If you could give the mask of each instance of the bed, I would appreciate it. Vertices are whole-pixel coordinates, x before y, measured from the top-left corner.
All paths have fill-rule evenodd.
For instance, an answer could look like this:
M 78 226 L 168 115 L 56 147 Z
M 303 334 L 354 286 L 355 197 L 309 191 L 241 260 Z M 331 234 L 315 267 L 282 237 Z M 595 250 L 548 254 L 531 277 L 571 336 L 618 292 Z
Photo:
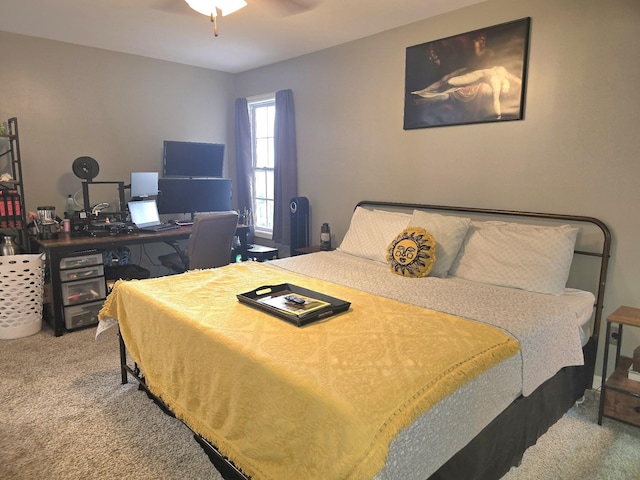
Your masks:
M 520 461 L 523 452 L 576 402 L 592 383 L 610 244 L 610 232 L 600 220 L 590 217 L 456 207 L 364 201 L 356 206 L 346 235 L 337 250 L 292 257 L 265 263 L 249 262 L 162 278 L 117 283 L 101 312 L 99 330 L 116 321 L 120 329 L 122 382 L 131 373 L 155 400 L 189 427 L 225 479 L 267 478 L 482 479 L 499 478 Z M 347 311 L 301 328 L 238 301 L 236 295 L 262 286 L 291 283 L 352 302 Z M 421 258 L 404 264 L 393 257 L 413 239 Z

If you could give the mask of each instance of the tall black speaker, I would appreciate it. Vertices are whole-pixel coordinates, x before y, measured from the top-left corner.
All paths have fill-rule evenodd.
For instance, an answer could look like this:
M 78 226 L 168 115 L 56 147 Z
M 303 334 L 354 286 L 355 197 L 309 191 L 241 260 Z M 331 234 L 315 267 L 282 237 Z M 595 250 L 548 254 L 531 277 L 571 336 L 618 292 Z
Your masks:
M 291 236 L 290 250 L 292 256 L 296 254 L 297 249 L 309 246 L 309 200 L 305 197 L 293 197 L 290 201 Z

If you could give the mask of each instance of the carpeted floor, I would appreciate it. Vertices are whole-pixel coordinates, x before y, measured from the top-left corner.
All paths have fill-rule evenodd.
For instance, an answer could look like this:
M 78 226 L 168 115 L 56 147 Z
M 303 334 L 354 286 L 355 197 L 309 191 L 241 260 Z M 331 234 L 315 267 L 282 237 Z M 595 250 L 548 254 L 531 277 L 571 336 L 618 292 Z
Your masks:
M 621 423 L 604 417 L 602 426 L 597 424 L 599 400 L 599 392 L 590 389 L 586 394 L 584 403 L 575 406 L 525 453 L 522 464 L 517 468 L 513 468 L 502 480 L 640 480 L 640 428 Z
M 57 338 L 46 328 L 40 334 L 16 340 L 5 340 L 0 342 L 0 410 L 0 479 L 14 479 L 78 479 L 220 479 L 205 453 L 194 440 L 191 432 L 180 422 L 164 414 L 132 381 L 126 385 L 120 384 L 118 343 L 115 328 L 107 332 L 98 341 L 94 340 L 95 330 L 91 329 L 70 333 Z
M 221 480 L 219 475 L 188 429 L 178 421 L 164 414 L 133 382 L 121 386 L 120 381 L 117 335 L 113 328 L 96 341 L 94 328 L 56 337 L 46 325 L 39 334 L 17 340 L 0 340 L 0 480 L 25 479 L 54 480 L 118 479 L 155 480 L 202 479 Z M 606 418 L 602 427 L 597 425 L 598 393 L 591 391 L 582 405 L 576 406 L 526 453 L 523 463 L 505 476 L 505 480 L 640 479 L 640 430 Z

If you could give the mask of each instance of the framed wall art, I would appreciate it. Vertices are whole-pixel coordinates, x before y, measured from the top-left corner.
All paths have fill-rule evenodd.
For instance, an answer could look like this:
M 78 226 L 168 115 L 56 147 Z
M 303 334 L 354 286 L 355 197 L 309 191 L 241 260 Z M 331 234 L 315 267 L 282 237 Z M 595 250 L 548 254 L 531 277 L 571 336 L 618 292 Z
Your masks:
M 523 119 L 530 24 L 530 17 L 481 29 L 466 33 L 409 47 L 406 52 L 404 130 L 452 125 L 519 120 Z

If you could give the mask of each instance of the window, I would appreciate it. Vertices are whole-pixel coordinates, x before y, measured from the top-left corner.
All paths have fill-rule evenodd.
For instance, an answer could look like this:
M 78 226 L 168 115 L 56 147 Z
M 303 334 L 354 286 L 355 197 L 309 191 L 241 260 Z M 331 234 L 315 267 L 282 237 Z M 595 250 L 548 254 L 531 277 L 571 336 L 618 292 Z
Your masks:
M 253 192 L 253 208 L 256 234 L 272 235 L 273 229 L 274 195 L 274 131 L 275 109 L 275 95 L 269 95 L 259 98 L 249 99 L 248 103 L 252 142 Z

